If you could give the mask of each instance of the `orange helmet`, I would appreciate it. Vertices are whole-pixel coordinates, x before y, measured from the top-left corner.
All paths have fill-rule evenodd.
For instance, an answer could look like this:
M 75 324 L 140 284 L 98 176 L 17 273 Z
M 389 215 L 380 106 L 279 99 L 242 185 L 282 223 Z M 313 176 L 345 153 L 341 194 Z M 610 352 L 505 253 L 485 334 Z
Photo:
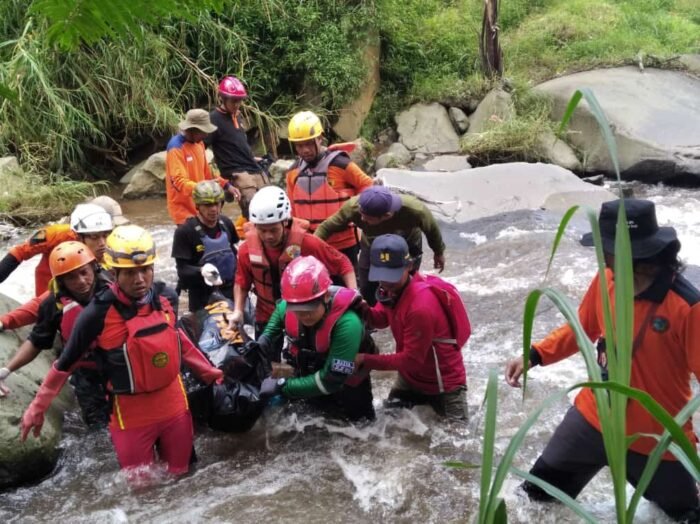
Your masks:
M 54 278 L 68 273 L 96 260 L 94 255 L 90 249 L 83 243 L 76 241 L 68 241 L 60 244 L 52 250 L 49 259 L 49 265 L 51 273 Z

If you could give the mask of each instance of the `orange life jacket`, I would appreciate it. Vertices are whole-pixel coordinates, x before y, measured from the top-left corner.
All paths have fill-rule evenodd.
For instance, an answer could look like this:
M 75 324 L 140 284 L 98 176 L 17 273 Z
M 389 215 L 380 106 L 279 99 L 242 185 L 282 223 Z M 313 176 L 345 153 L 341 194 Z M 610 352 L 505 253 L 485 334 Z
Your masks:
M 309 228 L 309 223 L 305 220 L 293 218 L 291 227 L 287 230 L 281 255 L 273 267 L 267 258 L 261 241 L 253 223 L 246 223 L 244 227 L 246 243 L 248 245 L 252 276 L 256 294 L 258 301 L 256 307 L 256 320 L 264 322 L 268 320 L 275 306 L 276 301 L 281 298 L 280 285 L 282 272 L 291 261 L 301 255 L 301 247 L 303 239 Z
M 340 207 L 356 193 L 353 189 L 344 189 L 336 190 L 328 183 L 328 171 L 331 163 L 337 156 L 348 154 L 341 150 L 326 151 L 325 155 L 314 166 L 310 166 L 302 160 L 296 168 L 296 175 L 293 179 L 294 185 L 291 197 L 295 216 L 309 221 L 311 232 L 315 231 L 319 224 L 337 212 Z M 357 243 L 355 227 L 350 225 L 346 230 L 333 234 L 327 239 L 327 243 L 338 249 L 343 249 L 351 247 Z
M 140 308 L 124 304 L 117 296 L 118 292 L 113 285 L 113 301 L 112 305 L 123 319 L 127 328 L 127 339 L 120 347 L 101 349 L 100 354 L 104 368 L 109 380 L 107 389 L 116 394 L 135 394 L 153 392 L 167 387 L 179 377 L 181 362 L 181 342 L 177 331 L 170 320 L 176 317 L 169 300 L 159 294 L 153 298 L 151 308 Z

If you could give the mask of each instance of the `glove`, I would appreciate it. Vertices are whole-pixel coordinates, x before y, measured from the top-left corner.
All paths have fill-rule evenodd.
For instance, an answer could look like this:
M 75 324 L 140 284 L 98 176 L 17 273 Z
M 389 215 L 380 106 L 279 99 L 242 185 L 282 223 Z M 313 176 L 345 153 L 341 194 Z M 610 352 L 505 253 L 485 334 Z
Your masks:
M 10 392 L 10 389 L 5 385 L 5 381 L 11 373 L 9 369 L 5 367 L 0 368 L 0 398 L 7 396 Z
M 206 284 L 210 286 L 219 286 L 223 284 L 221 277 L 218 270 L 212 263 L 207 263 L 202 266 L 200 271 L 203 278 Z
M 275 378 L 271 377 L 266 377 L 263 381 L 261 385 L 259 395 L 261 399 L 268 399 L 280 394 L 286 381 L 284 378 L 280 379 Z
M 242 326 L 244 318 L 243 312 L 239 310 L 235 310 L 230 314 L 225 316 L 228 322 L 229 329 L 235 329 L 239 330 L 240 326 Z
M 48 409 L 52 401 L 60 392 L 71 373 L 64 371 L 60 371 L 56 368 L 54 362 L 40 387 L 34 399 L 23 415 L 20 426 L 21 428 L 20 441 L 25 441 L 29 433 L 33 429 L 33 433 L 35 437 L 39 436 L 44 420 L 44 414 Z

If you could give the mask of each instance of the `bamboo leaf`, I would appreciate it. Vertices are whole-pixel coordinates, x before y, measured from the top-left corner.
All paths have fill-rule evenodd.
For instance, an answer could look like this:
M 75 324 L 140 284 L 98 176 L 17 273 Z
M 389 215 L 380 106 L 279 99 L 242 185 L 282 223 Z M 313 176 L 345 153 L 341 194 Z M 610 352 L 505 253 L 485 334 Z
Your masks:
M 682 451 L 688 458 L 698 472 L 700 472 L 700 459 L 694 446 L 687 437 L 682 428 L 666 410 L 652 397 L 647 392 L 611 381 L 605 382 L 586 382 L 578 384 L 572 388 L 583 387 L 587 387 L 593 389 L 604 389 L 614 391 L 632 399 L 640 403 L 650 415 L 654 417 L 669 433 L 674 442 L 679 446 Z
M 479 464 L 466 463 L 461 461 L 447 461 L 442 463 L 443 466 L 455 469 L 477 469 L 482 466 Z
M 627 511 L 627 519 L 631 522 L 636 512 L 638 504 L 651 481 L 653 476 L 661 461 L 664 453 L 672 442 L 671 433 L 666 429 L 661 436 L 657 445 L 647 458 L 647 462 L 629 504 Z M 685 405 L 674 418 L 680 427 L 684 425 L 689 418 L 700 408 L 700 395 L 697 395 Z M 684 453 L 675 455 L 683 464 L 687 471 L 694 475 L 696 482 L 700 482 L 700 476 L 695 468 L 690 464 L 684 461 L 681 457 L 684 457 Z
M 544 279 L 547 280 L 556 251 L 572 216 L 574 215 L 579 208 L 579 206 L 574 206 L 569 209 L 565 213 L 560 222 L 553 244 Z
M 597 524 L 597 520 L 590 513 L 586 511 L 580 503 L 561 490 L 541 479 L 529 473 L 511 466 L 510 471 L 516 475 L 540 487 L 547 493 L 561 502 L 587 522 L 593 524 Z
M 491 508 L 499 492 L 491 489 L 491 481 L 494 455 L 498 392 L 498 377 L 496 369 L 490 369 L 485 396 L 486 409 L 485 420 L 485 426 L 483 439 L 482 462 L 480 484 L 479 523 L 484 524 L 492 521 L 493 515 L 495 508 Z

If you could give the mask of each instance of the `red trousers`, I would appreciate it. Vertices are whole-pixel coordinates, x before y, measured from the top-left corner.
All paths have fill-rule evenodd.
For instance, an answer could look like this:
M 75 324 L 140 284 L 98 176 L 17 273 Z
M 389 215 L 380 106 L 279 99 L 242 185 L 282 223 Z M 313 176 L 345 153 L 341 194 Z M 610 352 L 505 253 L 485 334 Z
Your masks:
M 156 461 L 154 446 L 157 447 L 158 458 L 167 464 L 168 473 L 180 475 L 188 472 L 190 459 L 193 447 L 193 425 L 190 410 L 168 420 L 137 428 L 129 429 L 110 428 L 111 437 L 121 469 L 123 469 L 152 464 Z

